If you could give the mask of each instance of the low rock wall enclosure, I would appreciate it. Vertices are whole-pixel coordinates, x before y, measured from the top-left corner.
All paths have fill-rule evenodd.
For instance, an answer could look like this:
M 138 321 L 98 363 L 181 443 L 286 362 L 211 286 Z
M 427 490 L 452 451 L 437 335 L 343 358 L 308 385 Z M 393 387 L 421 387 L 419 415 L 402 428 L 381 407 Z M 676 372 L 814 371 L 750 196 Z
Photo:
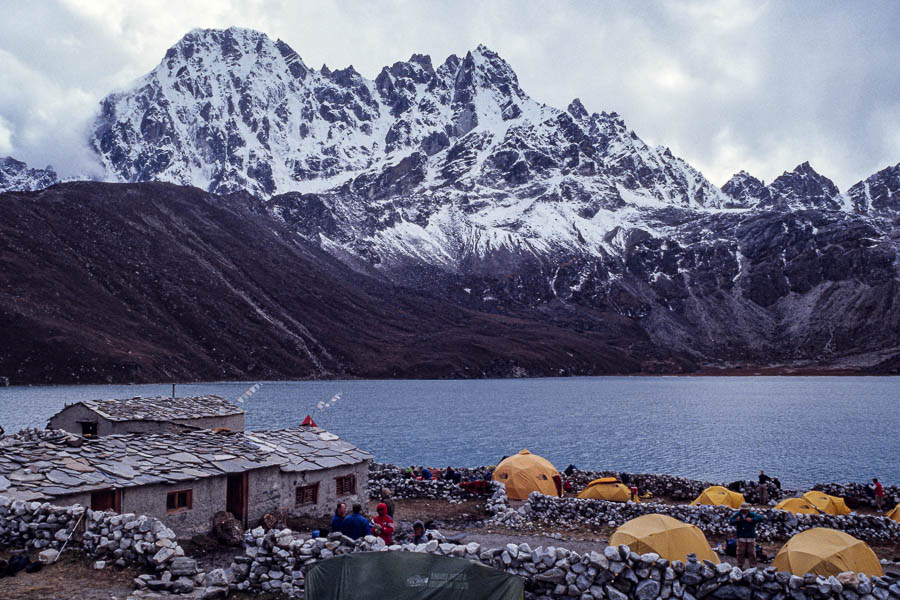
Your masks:
M 624 503 L 572 498 L 556 498 L 533 493 L 521 508 L 514 509 L 509 506 L 501 484 L 492 482 L 491 491 L 494 495 L 485 504 L 495 523 L 512 527 L 526 527 L 541 524 L 586 525 L 616 527 L 633 518 L 650 513 L 665 514 L 697 526 L 707 534 L 718 535 L 733 534 L 733 526 L 728 522 L 734 511 L 727 507 L 662 503 L 651 499 L 637 503 Z M 882 516 L 854 514 L 843 516 L 821 515 L 795 515 L 789 512 L 771 509 L 753 509 L 767 519 L 757 527 L 761 541 L 783 541 L 804 530 L 816 527 L 831 527 L 872 543 L 900 542 L 900 524 Z M 370 472 L 370 497 L 378 499 L 381 487 L 388 487 L 396 498 L 458 499 L 478 496 L 465 491 L 460 486 L 444 480 L 422 481 L 403 477 L 401 469 L 392 465 L 374 464 Z M 649 491 L 656 497 L 664 496 L 682 500 L 693 499 L 707 487 L 717 484 L 666 475 L 633 474 L 629 477 L 641 492 Z M 575 470 L 570 479 L 578 490 L 594 479 L 617 474 L 612 472 Z M 822 484 L 814 487 L 836 495 L 865 493 L 863 484 Z M 487 468 L 459 469 L 464 478 L 482 478 Z M 900 494 L 900 489 L 893 486 L 885 489 L 888 499 Z M 746 482 L 748 496 L 758 494 L 751 482 Z M 797 495 L 797 491 L 781 490 L 785 498 Z
M 109 565 L 120 567 L 134 566 L 150 572 L 134 582 L 137 587 L 150 587 L 187 593 L 204 584 L 204 574 L 197 570 L 196 561 L 185 556 L 174 532 L 157 519 L 143 515 L 125 514 L 121 515 L 91 510 L 79 505 L 55 506 L 48 503 L 15 501 L 0 495 L 0 547 L 12 550 L 38 550 L 40 561 L 51 563 L 55 561 L 64 545 L 67 550 L 79 550 L 96 559 L 95 568 L 101 569 Z
M 544 599 L 619 600 L 698 600 L 706 598 L 719 600 L 900 600 L 900 584 L 891 576 L 869 578 L 862 574 L 843 574 L 839 577 L 797 576 L 768 567 L 743 570 L 724 563 L 700 562 L 691 554 L 686 562 L 665 560 L 653 553 L 641 555 L 631 552 L 627 546 L 607 547 L 602 553 L 594 551 L 582 554 L 554 546 L 532 548 L 527 544 L 509 544 L 501 548 L 487 548 L 477 543 L 458 545 L 433 540 L 425 544 L 385 545 L 382 539 L 370 536 L 354 541 L 339 534 L 317 539 L 296 539 L 290 530 L 264 531 L 260 528 L 245 534 L 245 555 L 236 557 L 230 568 L 221 574 L 233 589 L 277 593 L 296 598 L 302 597 L 306 572 L 319 561 L 345 553 L 374 551 L 425 552 L 474 560 L 521 577 L 526 581 L 526 598 Z
M 559 498 L 533 493 L 518 512 L 524 520 L 570 525 L 588 525 L 617 527 L 629 520 L 647 514 L 655 513 L 664 514 L 697 526 L 706 534 L 717 535 L 734 535 L 734 526 L 728 522 L 735 511 L 729 507 L 700 505 L 696 506 L 664 504 L 659 502 L 621 503 L 587 499 Z M 822 515 L 796 515 L 786 511 L 771 509 L 764 510 L 753 509 L 766 519 L 757 526 L 758 540 L 763 541 L 784 541 L 802 531 L 817 527 L 825 527 L 843 531 L 859 539 L 872 543 L 900 543 L 900 523 L 882 516 L 852 514 L 844 516 Z

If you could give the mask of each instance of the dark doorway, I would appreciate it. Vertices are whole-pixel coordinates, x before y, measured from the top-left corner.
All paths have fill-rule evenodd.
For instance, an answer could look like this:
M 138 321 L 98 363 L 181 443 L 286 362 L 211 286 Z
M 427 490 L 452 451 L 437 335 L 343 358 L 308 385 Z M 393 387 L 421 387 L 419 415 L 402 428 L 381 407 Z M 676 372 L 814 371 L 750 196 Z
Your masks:
M 121 514 L 121 494 L 120 490 L 102 490 L 91 493 L 91 509 L 97 511 L 106 511 L 111 510 Z
M 227 477 L 226 492 L 226 510 L 239 520 L 246 526 L 247 522 L 248 493 L 248 473 L 230 475 Z
M 82 432 L 83 437 L 97 437 L 97 422 L 81 422 Z

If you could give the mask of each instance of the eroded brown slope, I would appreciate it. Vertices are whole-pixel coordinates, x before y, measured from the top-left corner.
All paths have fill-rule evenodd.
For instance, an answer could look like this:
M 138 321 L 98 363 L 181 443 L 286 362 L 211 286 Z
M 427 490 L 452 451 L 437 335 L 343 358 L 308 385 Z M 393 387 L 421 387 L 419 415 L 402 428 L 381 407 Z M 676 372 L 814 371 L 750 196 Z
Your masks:
M 0 194 L 0 374 L 15 383 L 117 382 L 322 377 L 435 377 L 629 373 L 647 370 L 682 371 L 693 366 L 652 348 L 635 324 L 614 315 L 598 331 L 580 332 L 539 322 L 529 315 L 500 316 L 459 308 L 447 302 L 402 291 L 386 283 L 351 272 L 329 256 L 307 245 L 264 213 L 250 196 L 215 197 L 197 189 L 164 184 L 106 184 L 82 182 L 57 185 L 40 192 Z

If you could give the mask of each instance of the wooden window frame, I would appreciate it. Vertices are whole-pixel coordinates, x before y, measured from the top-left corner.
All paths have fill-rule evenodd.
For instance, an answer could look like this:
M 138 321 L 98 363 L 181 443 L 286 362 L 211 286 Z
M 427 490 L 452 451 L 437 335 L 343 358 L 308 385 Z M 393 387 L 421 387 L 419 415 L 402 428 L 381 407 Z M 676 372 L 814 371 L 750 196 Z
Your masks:
M 335 477 L 335 487 L 337 497 L 351 495 L 356 493 L 356 478 L 355 474 L 346 475 Z
M 310 485 L 298 485 L 295 489 L 295 507 L 318 504 L 318 499 L 319 483 L 317 482 Z M 307 500 L 307 492 L 311 492 L 311 499 Z
M 102 494 L 112 494 L 112 507 L 104 510 L 111 510 L 117 514 L 121 514 L 121 497 L 122 493 L 120 489 L 108 488 L 110 489 L 96 490 L 92 491 L 91 494 L 90 504 L 92 510 L 98 510 L 93 508 L 95 504 L 95 496 Z
M 171 491 L 167 493 L 166 502 L 167 513 L 171 514 L 172 513 L 184 512 L 192 509 L 192 489 Z M 179 500 L 184 498 L 185 502 L 184 504 L 179 504 Z M 170 499 L 174 499 L 174 501 L 170 503 Z

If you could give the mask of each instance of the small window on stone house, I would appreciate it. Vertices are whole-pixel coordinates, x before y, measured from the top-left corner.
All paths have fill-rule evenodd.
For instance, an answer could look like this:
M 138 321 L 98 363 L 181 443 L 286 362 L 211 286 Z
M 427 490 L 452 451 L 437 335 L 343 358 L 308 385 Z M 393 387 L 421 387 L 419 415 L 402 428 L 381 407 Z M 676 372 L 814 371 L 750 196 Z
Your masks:
M 192 490 L 185 490 L 170 492 L 167 495 L 167 512 L 173 512 L 192 509 Z
M 314 483 L 316 484 L 305 486 L 297 486 L 295 490 L 295 506 L 307 505 L 312 504 L 317 504 L 318 496 L 318 491 L 319 483 Z
M 356 491 L 356 484 L 355 475 L 352 474 L 335 478 L 336 486 L 336 496 L 344 496 L 354 494 Z

